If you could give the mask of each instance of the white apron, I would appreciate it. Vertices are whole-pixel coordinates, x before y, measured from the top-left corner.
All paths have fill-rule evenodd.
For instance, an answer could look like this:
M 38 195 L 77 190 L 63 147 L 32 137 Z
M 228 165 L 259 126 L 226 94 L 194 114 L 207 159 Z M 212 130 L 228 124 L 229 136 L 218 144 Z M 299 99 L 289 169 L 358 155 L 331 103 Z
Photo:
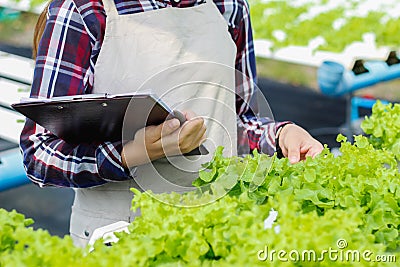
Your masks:
M 155 93 L 171 108 L 181 110 L 188 109 L 205 118 L 208 139 L 204 144 L 211 154 L 205 156 L 192 156 L 186 157 L 178 156 L 160 159 L 137 167 L 133 180 L 121 182 L 110 182 L 104 185 L 85 189 L 76 189 L 70 224 L 70 233 L 76 245 L 82 246 L 86 245 L 94 229 L 121 220 L 130 222 L 139 214 L 130 210 L 133 193 L 128 189 L 135 187 L 141 190 L 151 189 L 155 193 L 170 192 L 183 192 L 194 189 L 190 185 L 198 175 L 200 164 L 211 160 L 216 146 L 223 145 L 225 155 L 236 155 L 237 143 L 235 100 L 234 67 L 236 52 L 236 47 L 228 31 L 227 23 L 215 5 L 211 0 L 204 4 L 187 8 L 166 8 L 129 15 L 118 15 L 113 0 L 104 0 L 103 4 L 107 15 L 104 41 L 95 67 L 94 86 L 94 93 L 108 93 L 113 94 L 145 91 Z M 134 134 L 124 132 L 124 140 Z M 127 114 L 128 119 L 134 119 L 136 114 Z

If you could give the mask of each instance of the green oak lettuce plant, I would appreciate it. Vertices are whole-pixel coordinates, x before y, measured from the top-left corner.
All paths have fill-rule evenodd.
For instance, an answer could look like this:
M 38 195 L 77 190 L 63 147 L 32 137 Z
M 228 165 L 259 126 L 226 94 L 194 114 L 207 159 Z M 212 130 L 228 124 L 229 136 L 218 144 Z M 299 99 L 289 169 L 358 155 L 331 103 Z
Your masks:
M 110 247 L 103 244 L 102 240 L 96 241 L 93 251 L 74 247 L 69 236 L 62 238 L 49 235 L 47 231 L 29 228 L 30 220 L 26 220 L 22 214 L 0 210 L 0 266 L 206 266 L 263 266 L 267 265 L 282 266 L 353 266 L 355 262 L 322 257 L 324 251 L 331 249 L 344 253 L 348 251 L 371 252 L 373 257 L 377 255 L 393 256 L 400 260 L 399 244 L 400 214 L 400 176 L 395 145 L 398 139 L 398 123 L 392 123 L 399 115 L 398 105 L 383 106 L 378 103 L 373 110 L 373 114 L 364 124 L 364 128 L 370 136 L 356 136 L 353 144 L 349 143 L 344 136 L 339 135 L 337 139 L 340 144 L 341 155 L 336 157 L 326 147 L 319 156 L 291 165 L 288 160 L 260 154 L 255 151 L 252 156 L 224 158 L 222 148 L 218 148 L 212 161 L 205 165 L 194 184 L 202 189 L 181 195 L 176 193 L 156 195 L 149 191 L 142 193 L 134 189 L 133 209 L 140 209 L 142 215 L 129 225 L 129 233 L 116 233 L 120 240 Z M 305 262 L 292 260 L 282 262 L 269 253 L 273 251 L 291 251 L 315 251 L 315 257 Z M 355 263 L 360 266 L 396 266 L 396 264 L 361 261 Z M 271 211 L 277 211 L 277 216 L 271 227 L 266 225 Z
M 370 142 L 375 148 L 380 149 L 389 150 L 393 152 L 398 160 L 400 160 L 400 104 L 397 103 L 395 104 L 390 103 L 386 105 L 379 101 L 373 106 L 373 107 L 371 116 L 365 118 L 361 125 L 362 129 L 366 134 L 370 135 L 369 140 Z

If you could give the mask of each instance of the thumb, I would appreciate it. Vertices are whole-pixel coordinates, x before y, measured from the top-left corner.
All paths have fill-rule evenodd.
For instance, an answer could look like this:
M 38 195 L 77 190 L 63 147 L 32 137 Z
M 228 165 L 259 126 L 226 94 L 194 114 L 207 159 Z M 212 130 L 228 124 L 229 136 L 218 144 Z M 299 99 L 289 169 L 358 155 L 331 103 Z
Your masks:
M 287 157 L 288 157 L 290 163 L 292 164 L 296 163 L 300 161 L 300 147 L 297 145 L 290 143 L 289 142 L 287 149 L 288 153 Z
M 169 135 L 175 131 L 180 127 L 180 123 L 178 119 L 171 119 L 166 121 L 160 125 L 161 127 L 161 134 L 160 139 L 162 135 L 163 136 Z
M 163 123 L 156 126 L 148 126 L 145 128 L 145 132 L 146 142 L 149 142 L 154 143 L 161 139 L 162 136 L 168 135 L 170 134 L 180 127 L 180 123 L 179 120 L 175 119 L 170 119 L 172 120 L 168 120 Z

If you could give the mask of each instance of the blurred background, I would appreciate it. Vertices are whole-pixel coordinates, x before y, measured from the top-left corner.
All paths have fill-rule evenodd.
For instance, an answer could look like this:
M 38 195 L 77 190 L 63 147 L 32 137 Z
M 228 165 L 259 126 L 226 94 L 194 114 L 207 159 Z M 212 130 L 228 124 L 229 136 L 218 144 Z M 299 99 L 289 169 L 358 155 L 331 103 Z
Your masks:
M 370 114 L 371 106 L 377 98 L 397 103 L 400 98 L 400 78 L 398 51 L 399 51 L 400 1 L 392 0 L 371 1 L 365 0 L 299 0 L 283 1 L 249 0 L 257 59 L 258 85 L 268 101 L 276 120 L 290 120 L 310 131 L 318 140 L 334 149 L 337 145 L 335 140 L 338 132 L 350 136 L 360 132 L 359 124 L 364 116 Z M 62 188 L 40 188 L 28 182 L 24 174 L 18 149 L 18 139 L 22 117 L 12 111 L 9 104 L 17 102 L 21 96 L 27 96 L 33 72 L 32 49 L 32 37 L 35 24 L 44 2 L 40 0 L 28 1 L 0 0 L 0 88 L 2 92 L 0 99 L 0 207 L 9 210 L 15 209 L 36 221 L 33 227 L 47 229 L 53 234 L 61 236 L 68 233 L 70 210 L 73 198 L 73 190 Z M 344 67 L 338 85 L 326 89 L 322 75 L 321 67 L 328 59 Z

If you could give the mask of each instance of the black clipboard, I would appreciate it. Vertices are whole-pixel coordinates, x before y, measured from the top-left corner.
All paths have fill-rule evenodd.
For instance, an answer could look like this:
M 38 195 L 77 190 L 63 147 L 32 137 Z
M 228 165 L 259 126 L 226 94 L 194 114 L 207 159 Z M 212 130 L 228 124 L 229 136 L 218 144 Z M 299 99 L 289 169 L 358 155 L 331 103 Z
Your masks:
M 128 138 L 133 139 L 135 132 L 145 126 L 162 124 L 166 119 L 173 118 L 178 118 L 182 124 L 184 120 L 177 111 L 172 111 L 155 94 L 126 94 L 122 95 L 94 94 L 81 95 L 61 97 L 56 97 L 48 99 L 32 99 L 11 105 L 14 109 L 54 134 L 68 143 L 75 144 L 83 143 L 124 141 L 128 140 L 122 140 L 122 128 L 127 129 L 132 135 L 123 139 Z M 184 155 L 202 155 L 209 154 L 207 150 L 202 144 L 200 147 Z M 128 119 L 124 116 L 129 113 Z

